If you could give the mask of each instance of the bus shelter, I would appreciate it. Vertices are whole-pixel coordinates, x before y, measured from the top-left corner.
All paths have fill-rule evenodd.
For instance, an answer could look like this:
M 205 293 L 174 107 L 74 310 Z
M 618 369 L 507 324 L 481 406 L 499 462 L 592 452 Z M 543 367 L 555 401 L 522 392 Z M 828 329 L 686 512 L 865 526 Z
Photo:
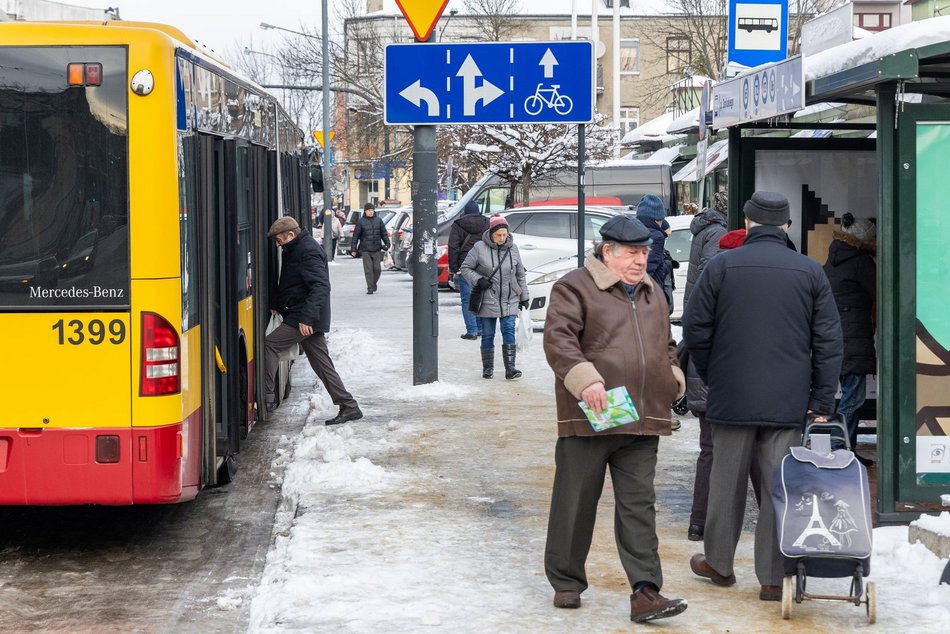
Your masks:
M 796 123 L 791 116 L 768 120 L 747 121 L 729 128 L 729 179 L 730 227 L 742 226 L 742 205 L 756 189 L 782 192 L 790 199 L 793 223 L 788 233 L 800 251 L 824 264 L 832 237 L 844 213 L 877 219 L 877 280 L 876 341 L 879 373 L 868 381 L 869 398 L 860 414 L 864 431 L 877 427 L 876 517 L 879 524 L 907 522 L 922 512 L 946 510 L 950 505 L 950 18 L 936 18 L 914 23 L 824 51 L 805 61 L 805 103 L 810 107 L 830 103 L 855 104 L 858 111 L 865 107 L 868 118 L 832 123 Z

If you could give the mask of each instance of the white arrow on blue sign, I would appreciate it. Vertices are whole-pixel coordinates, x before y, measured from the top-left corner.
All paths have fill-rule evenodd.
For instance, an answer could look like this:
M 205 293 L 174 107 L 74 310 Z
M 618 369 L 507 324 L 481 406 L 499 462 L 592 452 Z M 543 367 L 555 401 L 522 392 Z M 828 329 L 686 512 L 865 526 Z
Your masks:
M 384 111 L 386 124 L 415 125 L 495 123 L 502 124 L 527 123 L 590 123 L 593 119 L 593 45 L 586 41 L 563 41 L 559 42 L 443 44 L 390 44 L 385 49 L 384 83 L 385 87 Z

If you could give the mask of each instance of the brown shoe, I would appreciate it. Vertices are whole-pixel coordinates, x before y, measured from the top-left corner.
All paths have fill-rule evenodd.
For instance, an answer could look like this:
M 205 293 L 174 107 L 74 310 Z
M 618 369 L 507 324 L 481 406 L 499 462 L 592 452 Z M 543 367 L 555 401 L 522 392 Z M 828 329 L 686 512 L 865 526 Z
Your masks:
M 690 560 L 690 569 L 698 576 L 710 579 L 715 584 L 721 586 L 730 586 L 736 584 L 736 578 L 734 574 L 727 576 L 723 576 L 715 570 L 707 563 L 704 555 L 700 553 L 696 553 Z
M 782 586 L 762 585 L 760 590 L 759 597 L 761 601 L 782 601 Z
M 576 609 L 581 606 L 580 592 L 570 591 L 556 591 L 554 597 L 553 603 L 556 608 Z
M 677 615 L 686 610 L 688 604 L 681 599 L 668 599 L 664 597 L 651 585 L 647 585 L 631 595 L 631 621 L 638 623 Z

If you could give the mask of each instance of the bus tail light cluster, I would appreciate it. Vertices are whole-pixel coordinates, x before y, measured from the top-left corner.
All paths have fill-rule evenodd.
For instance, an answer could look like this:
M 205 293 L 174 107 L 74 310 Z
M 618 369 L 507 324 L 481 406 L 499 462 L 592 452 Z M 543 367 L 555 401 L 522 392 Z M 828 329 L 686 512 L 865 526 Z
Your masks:
M 175 329 L 166 319 L 154 313 L 144 312 L 142 316 L 141 365 L 140 396 L 154 396 L 180 393 L 180 339 Z

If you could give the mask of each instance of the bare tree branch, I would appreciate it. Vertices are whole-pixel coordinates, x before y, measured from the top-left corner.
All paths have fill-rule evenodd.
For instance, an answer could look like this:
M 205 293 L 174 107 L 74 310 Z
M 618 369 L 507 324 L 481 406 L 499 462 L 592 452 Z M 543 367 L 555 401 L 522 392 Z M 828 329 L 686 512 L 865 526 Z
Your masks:
M 508 40 L 513 33 L 516 24 L 510 18 L 521 13 L 520 0 L 464 0 L 465 9 L 470 14 L 470 19 L 474 33 L 478 35 L 478 39 L 486 41 L 499 41 Z

